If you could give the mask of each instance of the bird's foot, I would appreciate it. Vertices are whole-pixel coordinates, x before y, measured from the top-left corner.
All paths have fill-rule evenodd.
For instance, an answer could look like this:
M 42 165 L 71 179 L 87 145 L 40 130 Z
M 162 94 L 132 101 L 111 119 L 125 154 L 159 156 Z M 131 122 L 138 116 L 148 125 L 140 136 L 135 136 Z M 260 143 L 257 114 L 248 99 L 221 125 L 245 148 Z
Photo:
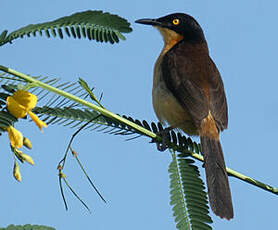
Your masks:
M 161 151 L 165 151 L 168 147 L 170 140 L 170 135 L 169 131 L 170 131 L 174 128 L 169 127 L 167 128 L 166 128 L 156 133 L 156 134 L 162 138 L 162 141 L 161 142 L 157 142 L 157 141 L 153 139 L 151 142 L 152 143 L 156 143 L 157 147 L 158 150 Z

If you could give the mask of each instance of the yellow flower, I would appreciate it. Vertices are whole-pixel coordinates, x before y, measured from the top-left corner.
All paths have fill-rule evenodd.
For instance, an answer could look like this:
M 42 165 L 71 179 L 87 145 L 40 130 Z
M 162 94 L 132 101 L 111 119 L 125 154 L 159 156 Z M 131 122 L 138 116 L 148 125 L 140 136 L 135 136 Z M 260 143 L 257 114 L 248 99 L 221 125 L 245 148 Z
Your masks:
M 29 92 L 23 90 L 19 90 L 12 95 L 7 98 L 7 107 L 10 113 L 17 118 L 22 118 L 29 114 L 38 127 L 42 130 L 43 127 L 47 127 L 46 123 L 40 120 L 31 110 L 34 109 L 37 103 L 37 96 Z
M 16 180 L 20 182 L 21 182 L 22 179 L 18 163 L 17 162 L 16 160 L 14 163 L 14 165 L 13 174 Z
M 14 148 L 21 148 L 23 145 L 23 137 L 22 133 L 13 127 L 14 126 L 8 126 L 10 127 L 6 128 L 8 132 L 11 145 Z
M 17 118 L 22 118 L 26 116 L 28 112 L 32 110 L 36 106 L 37 102 L 37 97 L 34 95 L 26 91 L 20 90 L 7 98 L 7 103 L 8 109 L 11 114 Z

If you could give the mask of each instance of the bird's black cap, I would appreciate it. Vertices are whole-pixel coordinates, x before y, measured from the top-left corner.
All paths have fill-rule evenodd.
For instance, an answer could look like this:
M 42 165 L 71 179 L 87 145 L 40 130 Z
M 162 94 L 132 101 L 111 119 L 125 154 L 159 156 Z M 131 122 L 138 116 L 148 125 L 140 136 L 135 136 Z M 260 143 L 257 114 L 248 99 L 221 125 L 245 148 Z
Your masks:
M 134 21 L 137 23 L 148 25 L 156 26 L 157 27 L 169 29 L 183 36 L 187 40 L 197 41 L 201 41 L 205 40 L 203 32 L 201 27 L 197 21 L 191 16 L 187 14 L 181 13 L 176 13 L 155 19 L 145 18 L 146 19 L 141 19 Z

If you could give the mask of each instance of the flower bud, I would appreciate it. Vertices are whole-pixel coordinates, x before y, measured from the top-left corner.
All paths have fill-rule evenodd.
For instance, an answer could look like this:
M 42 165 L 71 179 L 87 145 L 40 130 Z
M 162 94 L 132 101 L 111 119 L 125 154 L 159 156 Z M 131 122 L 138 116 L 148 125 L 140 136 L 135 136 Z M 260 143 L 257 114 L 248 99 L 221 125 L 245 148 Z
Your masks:
M 29 164 L 34 165 L 34 161 L 33 161 L 32 157 L 24 153 L 22 153 L 20 154 L 23 159 L 24 160 L 28 162 Z
M 8 132 L 11 145 L 14 148 L 21 148 L 23 145 L 23 136 L 21 132 L 16 129 L 12 126 L 9 126 L 7 129 Z
M 32 149 L 32 144 L 30 140 L 28 138 L 24 137 L 23 140 L 23 145 L 29 149 Z
M 17 162 L 16 160 L 14 163 L 14 165 L 13 174 L 15 179 L 20 182 L 22 181 L 22 179 L 18 163 Z

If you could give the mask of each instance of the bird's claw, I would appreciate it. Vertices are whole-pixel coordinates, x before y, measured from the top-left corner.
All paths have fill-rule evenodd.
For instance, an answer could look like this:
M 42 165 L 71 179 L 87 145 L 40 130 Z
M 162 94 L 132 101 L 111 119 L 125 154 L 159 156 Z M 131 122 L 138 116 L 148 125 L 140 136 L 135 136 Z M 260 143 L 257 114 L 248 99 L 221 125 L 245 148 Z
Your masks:
M 170 141 L 170 136 L 169 131 L 173 128 L 169 127 L 167 128 L 162 130 L 156 133 L 159 137 L 160 135 L 162 140 L 163 141 L 159 142 L 154 139 L 150 142 L 152 143 L 156 143 L 157 147 L 158 150 L 161 151 L 165 151 L 168 147 L 168 145 Z

